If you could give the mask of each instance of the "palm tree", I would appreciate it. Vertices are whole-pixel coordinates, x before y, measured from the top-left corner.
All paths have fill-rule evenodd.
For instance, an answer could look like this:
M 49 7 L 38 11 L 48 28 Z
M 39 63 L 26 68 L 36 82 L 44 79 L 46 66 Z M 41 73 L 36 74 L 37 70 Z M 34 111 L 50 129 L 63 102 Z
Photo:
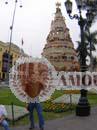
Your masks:
M 85 46 L 86 50 L 85 48 L 86 51 L 84 52 L 87 58 L 88 55 L 90 58 L 90 66 L 92 64 L 92 60 L 93 56 L 92 52 L 95 51 L 96 51 L 96 47 L 95 46 L 97 43 L 97 31 L 90 33 L 89 29 L 87 32 L 87 29 L 84 33 Z M 78 54 L 79 60 L 80 62 L 80 52 L 82 48 L 81 42 L 80 41 L 76 41 L 78 42 L 78 46 L 76 50 Z
M 85 42 L 87 46 L 87 50 L 89 51 L 96 51 L 95 45 L 97 44 L 97 31 L 91 33 L 89 32 L 85 32 L 84 34 Z M 90 52 L 90 53 L 91 53 L 92 52 Z
M 78 59 L 80 63 L 81 66 L 81 53 L 83 46 L 80 41 L 77 41 L 78 45 L 78 48 L 77 46 L 76 51 L 78 55 Z M 85 43 L 85 49 L 86 47 L 85 51 L 86 50 L 84 53 L 85 57 L 86 60 L 87 55 L 89 55 L 87 48 L 87 43 Z
M 97 66 L 97 57 L 93 57 L 92 62 L 93 71 L 96 71 L 97 69 L 96 70 Z

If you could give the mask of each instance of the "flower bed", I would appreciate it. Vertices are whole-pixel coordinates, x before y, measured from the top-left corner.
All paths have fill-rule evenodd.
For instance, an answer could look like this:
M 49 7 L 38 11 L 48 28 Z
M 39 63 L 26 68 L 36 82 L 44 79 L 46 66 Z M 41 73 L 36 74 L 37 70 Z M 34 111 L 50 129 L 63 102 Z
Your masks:
M 70 102 L 68 103 L 55 103 L 53 102 L 55 99 L 65 94 L 78 94 L 81 92 L 78 90 L 66 90 L 62 91 L 64 90 L 60 91 L 62 90 L 58 91 L 58 89 L 55 94 L 56 95 L 52 95 L 51 99 L 43 103 L 43 110 L 46 112 L 56 112 L 54 113 L 64 112 L 68 110 L 74 109 L 75 105 L 74 104 L 70 104 Z M 60 93 L 60 96 L 59 95 Z
M 57 113 L 64 112 L 70 109 L 71 105 L 70 104 L 62 103 L 52 103 L 51 101 L 48 101 L 44 102 L 43 106 L 43 110 L 46 112 L 53 112 Z

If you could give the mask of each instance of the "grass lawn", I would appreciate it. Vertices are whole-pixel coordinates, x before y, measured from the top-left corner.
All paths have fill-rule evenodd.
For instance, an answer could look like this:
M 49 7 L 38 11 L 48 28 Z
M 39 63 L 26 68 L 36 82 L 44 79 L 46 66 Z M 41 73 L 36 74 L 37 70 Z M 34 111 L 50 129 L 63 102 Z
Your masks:
M 12 103 L 15 105 L 20 106 L 25 106 L 25 103 L 22 102 L 17 99 L 14 95 L 9 88 L 0 88 L 0 104 L 9 105 Z M 88 95 L 89 103 L 94 106 L 95 105 L 97 105 L 97 94 L 93 94 L 89 93 Z M 65 93 L 67 93 L 62 90 L 56 90 L 52 96 L 51 98 L 54 99 L 64 94 Z
M 15 105 L 20 106 L 25 106 L 25 103 L 22 102 L 17 99 L 15 95 L 14 97 L 14 95 L 9 88 L 0 88 L 0 104 L 2 104 L 6 105 L 4 104 L 9 105 L 12 103 Z M 58 91 L 56 90 L 52 96 L 53 99 L 54 97 L 54 99 L 64 94 L 64 92 L 62 90 Z
M 91 105 L 92 106 L 96 106 L 97 104 L 97 94 L 88 94 L 88 98 L 89 102 Z
M 12 94 L 11 90 L 8 88 L 0 88 L 0 104 L 9 105 L 13 103 L 14 104 L 18 106 L 23 106 L 26 104 L 22 102 L 17 99 L 14 95 L 15 94 Z

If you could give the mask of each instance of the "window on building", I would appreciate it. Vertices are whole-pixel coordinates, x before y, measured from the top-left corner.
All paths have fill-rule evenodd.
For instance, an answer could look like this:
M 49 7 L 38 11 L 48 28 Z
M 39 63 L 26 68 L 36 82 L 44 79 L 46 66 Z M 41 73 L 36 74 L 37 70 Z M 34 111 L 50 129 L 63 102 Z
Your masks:
M 0 68 L 1 66 L 1 60 L 0 62 Z
M 64 59 L 64 56 L 62 56 L 62 59 Z
M 74 56 L 71 56 L 71 60 L 74 60 Z
M 61 56 L 58 56 L 59 61 L 61 58 Z
M 0 48 L 0 51 L 2 51 L 2 48 Z
M 67 60 L 67 56 L 64 56 L 64 59 Z
M 63 46 L 66 48 L 67 48 L 67 46 Z
M 50 56 L 50 59 L 53 59 L 53 56 Z
M 10 66 L 12 66 L 12 59 L 13 59 L 11 55 L 10 56 L 9 58 L 9 54 L 6 52 L 3 53 L 2 62 L 2 72 L 7 72 L 8 68 L 8 61 L 10 58 Z
M 58 57 L 54 57 L 55 61 L 57 58 Z
M 0 80 L 1 78 L 1 71 L 0 73 Z
M 1 78 L 5 79 L 6 78 L 5 73 L 3 73 L 3 77 Z

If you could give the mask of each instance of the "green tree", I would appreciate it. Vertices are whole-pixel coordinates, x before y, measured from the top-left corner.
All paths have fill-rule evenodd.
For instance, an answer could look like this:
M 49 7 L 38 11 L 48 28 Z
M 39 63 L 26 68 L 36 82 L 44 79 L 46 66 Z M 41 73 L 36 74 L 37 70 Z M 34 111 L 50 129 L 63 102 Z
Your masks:
M 97 57 L 93 57 L 92 62 L 92 67 L 93 71 L 96 71 L 97 65 Z
M 88 49 L 86 50 L 87 55 L 89 55 L 90 56 L 90 52 L 89 51 L 91 50 L 91 51 L 96 51 L 96 48 L 95 45 L 97 45 L 97 31 L 93 32 L 89 34 L 87 32 L 84 33 L 85 45 L 86 45 L 86 49 Z M 81 48 L 81 42 L 80 41 L 77 41 L 78 44 L 78 46 L 76 50 L 77 50 L 77 52 L 79 52 Z M 90 44 L 92 44 L 90 45 Z M 91 43 L 90 43 L 91 42 Z
M 96 46 L 94 45 L 97 45 L 97 31 L 90 33 L 89 30 L 86 30 L 84 33 L 84 38 L 85 46 L 86 50 L 85 48 L 86 51 L 82 53 L 85 53 L 86 57 L 89 56 L 90 58 L 90 62 L 92 62 L 93 57 L 93 53 L 91 52 L 96 51 Z M 77 41 L 78 45 L 77 49 L 76 50 L 78 54 L 79 60 L 80 62 L 80 52 L 82 48 L 81 42 L 79 41 Z

